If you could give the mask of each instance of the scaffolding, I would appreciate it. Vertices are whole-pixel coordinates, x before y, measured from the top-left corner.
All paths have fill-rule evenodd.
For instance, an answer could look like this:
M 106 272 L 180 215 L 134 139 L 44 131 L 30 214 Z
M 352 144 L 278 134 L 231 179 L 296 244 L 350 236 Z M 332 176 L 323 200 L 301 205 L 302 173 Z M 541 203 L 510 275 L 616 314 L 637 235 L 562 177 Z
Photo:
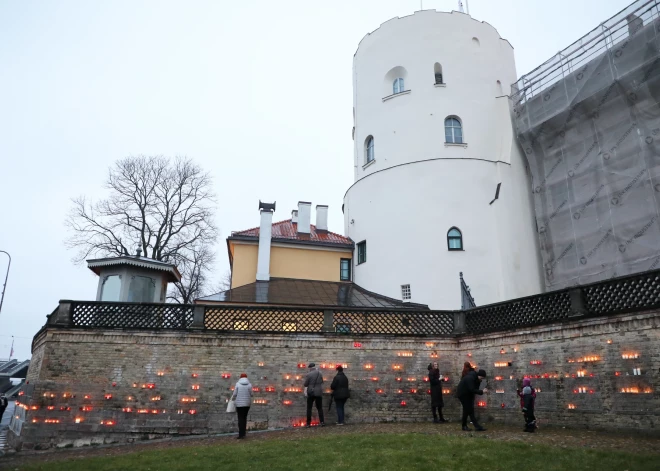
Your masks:
M 512 86 L 511 97 L 514 123 L 518 140 L 526 156 L 532 178 L 532 189 L 546 288 L 551 290 L 644 271 L 660 267 L 660 19 L 659 0 L 638 0 L 520 79 Z

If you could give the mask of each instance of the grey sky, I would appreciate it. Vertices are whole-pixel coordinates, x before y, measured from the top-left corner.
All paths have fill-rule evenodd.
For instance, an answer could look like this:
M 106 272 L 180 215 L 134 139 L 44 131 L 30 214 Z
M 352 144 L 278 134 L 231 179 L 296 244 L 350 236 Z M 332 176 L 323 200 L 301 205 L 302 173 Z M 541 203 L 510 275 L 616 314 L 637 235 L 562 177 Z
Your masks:
M 214 175 L 218 199 L 217 224 L 221 228 L 217 268 L 218 276 L 228 269 L 225 239 L 230 232 L 258 225 L 258 200 L 277 201 L 275 220 L 287 219 L 299 199 L 330 205 L 329 229 L 343 234 L 342 198 L 352 181 L 352 57 L 361 38 L 391 17 L 407 15 L 420 8 L 419 0 L 381 0 L 295 1 L 291 0 L 193 1 L 0 1 L 0 249 L 10 251 L 13 260 L 0 323 L 0 358 L 8 358 L 11 335 L 16 335 L 15 358 L 29 358 L 31 339 L 60 299 L 94 299 L 97 279 L 86 267 L 73 265 L 63 242 L 67 235 L 63 223 L 73 196 L 99 197 L 108 168 L 116 159 L 133 154 L 188 155 Z M 518 75 L 526 73 L 626 6 L 629 0 L 468 0 L 472 17 L 492 24 L 514 46 Z M 457 10 L 458 0 L 424 0 L 424 9 Z M 0 277 L 4 279 L 7 258 L 0 254 Z

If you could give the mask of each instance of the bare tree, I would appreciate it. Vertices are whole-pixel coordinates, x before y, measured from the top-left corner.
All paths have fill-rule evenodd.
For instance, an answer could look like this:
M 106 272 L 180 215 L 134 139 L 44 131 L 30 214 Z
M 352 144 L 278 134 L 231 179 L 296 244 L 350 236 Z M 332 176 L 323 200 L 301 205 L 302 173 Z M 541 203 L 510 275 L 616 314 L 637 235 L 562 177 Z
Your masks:
M 66 221 L 72 235 L 66 242 L 68 247 L 79 250 L 73 260 L 79 264 L 90 257 L 118 256 L 133 253 L 137 247 L 149 258 L 178 265 L 184 279 L 176 285 L 177 300 L 188 303 L 201 292 L 214 259 L 213 246 L 217 238 L 217 229 L 213 222 L 215 203 L 211 176 L 187 158 L 170 159 L 160 156 L 131 156 L 120 160 L 111 168 L 105 186 L 109 193 L 107 198 L 95 202 L 89 201 L 83 196 L 73 199 L 73 207 Z

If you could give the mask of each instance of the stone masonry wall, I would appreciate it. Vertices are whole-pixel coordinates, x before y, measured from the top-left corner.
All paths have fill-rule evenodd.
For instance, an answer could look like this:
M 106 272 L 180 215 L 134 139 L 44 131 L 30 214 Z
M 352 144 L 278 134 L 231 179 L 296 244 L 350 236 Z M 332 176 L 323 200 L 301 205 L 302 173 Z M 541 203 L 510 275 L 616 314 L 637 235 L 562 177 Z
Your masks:
M 324 378 L 326 423 L 335 423 L 335 410 L 328 414 L 329 388 L 336 364 L 344 364 L 353 395 L 347 404 L 347 422 L 425 421 L 432 420 L 426 375 L 428 362 L 438 361 L 441 373 L 449 378 L 444 384 L 445 414 L 457 427 L 461 406 L 453 396 L 465 360 L 487 371 L 489 392 L 476 400 L 481 420 L 523 424 L 516 390 L 524 376 L 530 376 L 538 392 L 537 415 L 541 423 L 576 427 L 657 432 L 660 428 L 660 397 L 658 393 L 660 365 L 660 316 L 658 311 L 583 320 L 494 334 L 447 339 L 376 336 L 354 337 L 331 333 L 311 335 L 190 332 L 186 333 L 49 328 L 35 341 L 34 358 L 24 395 L 19 398 L 21 408 L 14 418 L 10 442 L 25 448 L 81 445 L 153 438 L 171 435 L 217 433 L 237 431 L 235 414 L 226 414 L 226 401 L 241 372 L 246 372 L 255 390 L 248 426 L 253 429 L 299 426 L 305 421 L 305 400 L 301 389 L 308 362 L 320 365 Z

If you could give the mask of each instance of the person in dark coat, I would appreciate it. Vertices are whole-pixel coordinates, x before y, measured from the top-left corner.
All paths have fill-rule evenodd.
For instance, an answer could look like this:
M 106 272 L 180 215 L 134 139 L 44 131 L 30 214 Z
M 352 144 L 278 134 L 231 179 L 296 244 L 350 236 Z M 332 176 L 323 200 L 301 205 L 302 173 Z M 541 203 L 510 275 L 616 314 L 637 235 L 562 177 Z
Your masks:
M 524 415 L 525 425 L 524 431 L 533 433 L 537 427 L 536 424 L 536 420 L 534 412 L 536 393 L 535 389 L 531 386 L 531 382 L 530 378 L 523 378 L 523 387 L 522 392 L 519 388 L 517 391 L 521 404 L 521 408 Z
M 322 406 L 322 395 L 323 391 L 322 387 L 323 379 L 322 375 L 314 363 L 310 363 L 309 366 L 310 371 L 306 376 L 304 380 L 305 394 L 307 401 L 307 418 L 306 427 L 311 427 L 312 407 L 315 404 L 319 417 L 320 425 L 324 427 L 324 416 Z
M 477 422 L 474 411 L 474 405 L 475 395 L 482 395 L 488 389 L 479 389 L 481 380 L 486 378 L 486 373 L 482 368 L 478 372 L 473 370 L 468 372 L 460 381 L 457 388 L 457 396 L 462 405 L 462 430 L 467 431 L 472 431 L 467 426 L 467 418 L 469 416 L 477 431 L 483 431 L 487 430 Z
M 428 375 L 431 388 L 431 405 L 434 423 L 444 423 L 448 421 L 443 417 L 442 408 L 444 407 L 444 403 L 442 393 L 442 377 L 439 370 L 437 361 L 428 365 L 429 375 Z
M 0 422 L 2 419 L 2 415 L 3 417 L 4 412 L 8 405 L 8 400 L 3 392 L 1 395 L 0 393 Z
M 336 369 L 338 374 L 334 378 L 331 384 L 332 396 L 336 404 L 337 418 L 337 425 L 344 425 L 344 407 L 348 398 L 350 398 L 349 383 L 348 379 L 343 372 L 343 368 L 340 364 Z

